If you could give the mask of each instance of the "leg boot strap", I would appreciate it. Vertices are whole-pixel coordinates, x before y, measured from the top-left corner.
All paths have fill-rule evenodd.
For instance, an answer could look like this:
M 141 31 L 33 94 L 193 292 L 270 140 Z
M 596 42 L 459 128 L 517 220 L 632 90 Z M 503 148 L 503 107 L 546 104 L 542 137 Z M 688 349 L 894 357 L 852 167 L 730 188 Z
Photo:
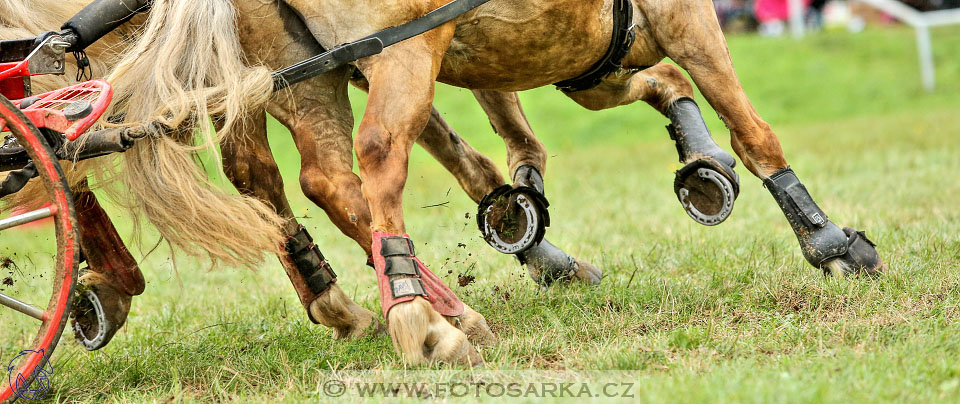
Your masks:
M 667 114 L 672 123 L 667 126 L 671 139 L 675 141 L 681 163 L 686 163 L 699 156 L 708 156 L 731 168 L 735 167 L 736 159 L 716 143 L 706 125 L 699 107 L 693 99 L 686 97 L 679 99 L 669 106 Z
M 408 236 L 374 232 L 372 249 L 374 253 L 372 257 L 380 291 L 382 312 L 385 318 L 389 319 L 389 310 L 397 304 L 411 301 L 417 297 L 421 297 L 427 300 L 437 312 L 444 316 L 455 317 L 464 314 L 464 305 L 454 293 L 414 255 L 413 243 Z
M 843 255 L 847 252 L 848 238 L 842 229 L 830 221 L 827 216 L 814 201 L 807 190 L 799 180 L 791 168 L 787 167 L 778 171 L 763 181 L 764 185 L 771 193 L 783 212 L 794 231 L 800 243 L 803 254 L 807 261 L 818 268 L 822 268 L 822 264 L 826 261 Z
M 285 247 L 287 252 L 287 265 L 284 265 L 296 291 L 310 318 L 315 323 L 319 323 L 313 317 L 309 309 L 310 304 L 319 296 L 326 292 L 337 279 L 337 276 L 318 248 L 313 242 L 312 238 L 301 224 L 295 234 L 287 238 Z

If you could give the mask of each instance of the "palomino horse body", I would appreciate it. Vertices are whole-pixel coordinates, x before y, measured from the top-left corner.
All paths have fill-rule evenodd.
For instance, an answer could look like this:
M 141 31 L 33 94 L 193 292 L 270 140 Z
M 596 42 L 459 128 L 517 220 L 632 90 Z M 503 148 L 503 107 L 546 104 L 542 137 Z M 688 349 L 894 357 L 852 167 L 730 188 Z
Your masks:
M 406 361 L 416 363 L 436 360 L 473 363 L 481 360 L 469 340 L 490 335 L 481 316 L 472 311 L 448 292 L 416 257 L 404 230 L 401 199 L 410 148 L 431 125 L 434 80 L 475 89 L 500 134 L 531 134 L 511 92 L 571 79 L 591 68 L 610 45 L 612 1 L 559 1 L 532 3 L 495 0 L 437 29 L 390 47 L 381 54 L 355 62 L 367 80 L 370 96 L 355 142 L 372 231 L 368 252 L 372 253 L 391 337 Z M 698 113 L 688 102 L 693 90 L 676 68 L 656 64 L 667 55 L 688 71 L 733 132 L 734 148 L 750 171 L 765 181 L 796 232 L 806 259 L 817 267 L 873 271 L 883 266 L 862 233 L 842 230 L 827 219 L 787 166 L 775 136 L 753 109 L 737 81 L 711 3 L 638 0 L 632 6 L 635 39 L 621 69 L 608 76 L 596 87 L 567 94 L 588 109 L 602 109 L 644 100 L 671 118 L 681 155 L 705 155 L 732 168 L 732 163 L 709 142 L 694 118 Z M 165 47 L 195 32 L 171 21 L 169 30 L 162 30 L 164 15 L 217 27 L 214 38 L 222 41 L 223 27 L 230 26 L 225 0 L 155 0 L 161 16 L 153 15 L 140 47 L 119 65 L 129 99 L 150 99 L 176 85 L 188 85 L 187 97 L 175 92 L 163 110 L 150 103 L 127 118 L 144 121 L 179 116 L 173 127 L 191 120 L 180 105 L 200 107 L 204 116 L 211 99 L 224 101 L 218 112 L 229 117 L 224 122 L 251 119 L 241 112 L 248 102 L 263 102 L 262 88 L 234 77 L 204 77 L 179 82 L 168 70 L 178 70 L 178 56 L 189 60 L 187 71 L 207 72 L 220 61 L 237 61 L 240 51 L 227 46 L 204 61 L 202 52 Z M 410 20 L 442 5 L 442 1 L 418 0 L 384 3 L 371 0 L 288 1 L 318 42 L 328 48 Z M 348 76 L 325 75 L 331 81 L 317 89 L 329 100 L 305 112 L 323 117 L 349 116 L 349 105 L 342 100 Z M 535 185 L 538 179 L 521 169 L 527 165 L 543 171 L 542 156 L 518 146 L 510 155 L 512 172 L 522 180 Z M 333 318 L 350 310 L 337 308 L 337 289 L 332 285 L 317 298 Z M 157 49 L 171 49 L 172 63 L 154 64 Z M 242 16 L 258 9 L 254 1 L 236 1 Z M 447 167 L 465 163 L 462 159 L 441 159 Z M 194 90 L 213 87 L 204 100 Z M 242 181 L 243 167 L 232 176 Z M 175 213 L 167 205 L 156 212 Z M 514 164 L 527 157 L 532 164 Z M 160 76 L 174 80 L 152 80 Z
M 473 351 L 460 331 L 446 323 L 440 313 L 456 312 L 456 306 L 430 294 L 444 295 L 433 287 L 421 264 L 418 271 L 393 270 L 388 264 L 395 256 L 415 258 L 412 250 L 394 251 L 405 237 L 401 195 L 407 174 L 408 151 L 429 119 L 435 80 L 471 89 L 514 91 L 530 89 L 573 78 L 590 69 L 609 47 L 615 0 L 562 0 L 535 2 L 494 0 L 439 28 L 386 49 L 383 53 L 355 62 L 369 82 L 370 97 L 355 142 L 366 199 L 370 203 L 375 246 L 383 246 L 382 257 L 375 257 L 384 309 L 395 345 L 408 361 L 474 361 Z M 711 1 L 633 0 L 634 41 L 620 69 L 591 89 L 566 94 L 588 109 L 603 109 L 644 100 L 669 116 L 680 115 L 678 102 L 692 95 L 692 90 L 677 69 L 664 65 L 636 73 L 668 56 L 686 70 L 731 130 L 734 149 L 749 171 L 764 181 L 793 227 L 805 257 L 813 266 L 839 272 L 877 272 L 884 267 L 871 243 L 859 232 L 838 227 L 825 216 L 787 165 L 776 136 L 753 108 L 736 77 Z M 378 30 L 408 21 L 444 4 L 443 0 L 408 0 L 385 3 L 373 0 L 291 0 L 287 2 L 301 14 L 317 40 L 327 47 L 356 40 Z M 410 287 L 426 284 L 427 294 Z

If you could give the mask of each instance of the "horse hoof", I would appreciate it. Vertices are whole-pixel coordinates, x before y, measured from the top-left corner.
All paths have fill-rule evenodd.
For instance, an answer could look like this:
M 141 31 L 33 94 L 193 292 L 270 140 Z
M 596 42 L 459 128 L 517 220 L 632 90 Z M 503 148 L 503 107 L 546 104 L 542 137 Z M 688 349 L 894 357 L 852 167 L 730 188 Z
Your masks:
M 676 172 L 675 184 L 675 192 L 688 215 L 696 222 L 706 226 L 715 226 L 726 220 L 732 212 L 735 201 L 739 193 L 739 178 L 735 171 L 711 157 L 703 157 L 688 164 Z
M 538 284 L 545 287 L 557 282 L 573 282 L 577 281 L 592 285 L 598 285 L 602 277 L 602 270 L 588 263 L 577 260 L 554 245 L 547 240 L 543 240 L 541 243 L 525 252 L 517 255 L 521 262 L 526 265 L 531 278 Z
M 577 270 L 575 275 L 578 280 L 589 285 L 600 285 L 602 277 L 602 272 L 600 269 L 593 265 L 584 261 L 577 260 L 576 262 Z
M 347 297 L 335 283 L 328 291 L 315 299 L 309 306 L 310 313 L 319 323 L 332 329 L 334 339 L 356 339 L 374 335 L 381 335 L 386 334 L 386 328 L 379 320 L 376 314 L 358 305 Z
M 99 274 L 89 273 L 81 278 L 82 286 L 78 292 L 73 304 L 71 315 L 75 338 L 86 350 L 91 351 L 101 349 L 109 343 L 116 333 L 124 324 L 129 312 L 132 296 L 119 291 L 107 283 Z
M 483 316 L 464 303 L 464 313 L 458 317 L 447 317 L 448 321 L 466 334 L 469 342 L 475 346 L 484 346 L 496 344 L 498 340 L 492 332 Z
M 886 265 L 882 260 L 876 250 L 876 244 L 867 238 L 864 232 L 845 227 L 843 231 L 847 238 L 847 248 L 844 254 L 836 258 L 827 261 L 823 263 L 823 270 L 826 275 L 844 276 L 847 275 L 861 275 L 876 276 L 886 271 Z
M 515 254 L 523 252 L 538 244 L 544 237 L 546 229 L 549 225 L 548 203 L 542 193 L 531 187 L 525 186 L 512 187 L 508 185 L 503 185 L 484 197 L 479 206 L 477 216 L 478 226 L 488 244 L 500 252 L 506 254 Z
M 404 362 L 411 365 L 430 364 L 439 362 L 470 367 L 483 364 L 483 360 L 469 340 L 466 334 L 455 326 L 445 317 L 436 311 L 426 299 L 418 297 L 413 300 L 397 304 L 388 311 L 388 329 L 396 349 L 402 356 Z
M 350 326 L 341 328 L 334 328 L 334 339 L 359 339 L 374 336 L 387 335 L 387 330 L 383 323 L 379 321 L 376 315 L 371 311 L 356 306 L 362 312 L 357 312 L 354 308 L 350 308 L 355 318 L 355 323 Z

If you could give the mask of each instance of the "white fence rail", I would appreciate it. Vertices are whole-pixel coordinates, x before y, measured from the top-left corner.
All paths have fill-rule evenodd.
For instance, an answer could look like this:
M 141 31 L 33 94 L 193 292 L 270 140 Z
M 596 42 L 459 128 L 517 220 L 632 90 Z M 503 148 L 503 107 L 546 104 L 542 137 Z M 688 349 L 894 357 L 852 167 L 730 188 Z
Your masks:
M 927 91 L 934 91 L 936 84 L 936 74 L 933 56 L 930 28 L 940 26 L 960 24 L 960 9 L 956 9 L 921 12 L 897 0 L 855 0 L 882 11 L 915 28 L 920 67 L 923 86 Z M 804 36 L 803 15 L 805 11 L 801 0 L 789 0 L 791 32 L 796 39 Z

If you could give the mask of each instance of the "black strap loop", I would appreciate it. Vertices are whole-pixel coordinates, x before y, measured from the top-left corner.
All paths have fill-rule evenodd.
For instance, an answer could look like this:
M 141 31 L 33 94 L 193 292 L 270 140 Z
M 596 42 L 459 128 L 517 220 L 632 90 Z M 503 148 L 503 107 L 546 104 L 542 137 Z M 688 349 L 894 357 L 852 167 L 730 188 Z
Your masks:
M 421 275 L 418 264 L 415 259 L 408 257 L 392 256 L 394 257 L 386 257 L 385 268 L 384 274 L 388 276 L 401 275 L 413 276 L 420 277 Z
M 290 258 L 305 281 L 311 291 L 316 294 L 320 294 L 326 291 L 332 283 L 336 281 L 337 276 L 317 246 L 313 243 L 313 239 L 301 224 L 296 233 L 288 238 L 285 246 Z
M 381 240 L 381 256 L 387 257 L 396 256 L 415 256 L 414 247 L 413 243 L 409 238 L 396 236 L 384 237 Z

